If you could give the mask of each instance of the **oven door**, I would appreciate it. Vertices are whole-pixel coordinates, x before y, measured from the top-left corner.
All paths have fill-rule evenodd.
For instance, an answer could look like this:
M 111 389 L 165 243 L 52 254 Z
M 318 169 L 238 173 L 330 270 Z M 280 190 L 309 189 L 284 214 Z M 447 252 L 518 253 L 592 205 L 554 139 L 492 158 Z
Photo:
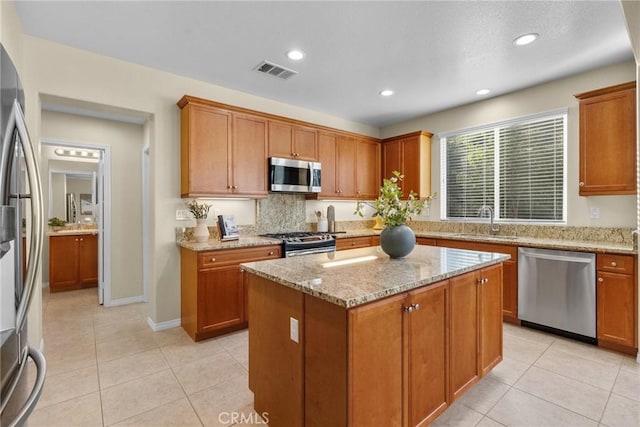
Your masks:
M 307 249 L 294 250 L 285 252 L 285 257 L 292 257 L 315 254 L 331 252 L 335 251 L 336 247 L 335 246 L 330 246 L 317 248 Z

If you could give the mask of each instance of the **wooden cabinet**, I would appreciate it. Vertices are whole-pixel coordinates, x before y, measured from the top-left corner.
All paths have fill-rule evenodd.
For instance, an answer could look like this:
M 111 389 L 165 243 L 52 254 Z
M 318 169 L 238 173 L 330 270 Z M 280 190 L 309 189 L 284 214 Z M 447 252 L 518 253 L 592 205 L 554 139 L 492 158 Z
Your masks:
M 248 323 L 245 278 L 239 267 L 241 263 L 281 257 L 281 245 L 266 246 L 199 252 L 181 248 L 181 322 L 184 329 L 195 342 L 246 327 Z
M 575 95 L 579 101 L 580 115 L 580 149 L 579 153 L 580 163 L 579 192 L 580 196 L 636 194 L 636 82 L 627 83 Z
M 181 197 L 267 197 L 267 164 L 266 160 L 267 134 L 267 122 L 264 118 L 233 112 L 213 105 L 206 100 L 185 96 L 178 103 L 181 109 Z
M 76 235 L 50 236 L 49 241 L 49 283 L 51 292 L 84 288 L 97 286 L 98 282 L 98 236 L 91 234 Z
M 379 245 L 379 236 L 360 236 L 356 237 L 340 238 L 336 239 L 336 250 L 340 250 L 353 249 Z
M 318 147 L 317 132 L 314 128 L 295 125 L 269 120 L 268 153 L 269 157 L 279 157 L 296 159 L 318 161 Z
M 437 244 L 437 240 L 435 239 L 423 237 L 416 237 L 416 243 L 422 245 L 436 246 Z
M 322 165 L 322 191 L 314 197 L 336 199 L 373 199 L 377 197 L 380 183 L 380 145 L 377 141 L 361 139 L 328 132 L 319 132 L 319 160 Z
M 424 131 L 420 131 L 382 140 L 382 178 L 391 178 L 393 171 L 399 171 L 405 176 L 402 185 L 404 196 L 408 197 L 410 191 L 414 191 L 421 199 L 431 195 L 431 140 L 432 134 Z
M 381 182 L 380 174 L 381 160 L 381 150 L 379 142 L 364 140 L 356 140 L 356 160 L 355 164 L 356 174 L 356 197 L 359 199 L 375 199 L 378 195 Z
M 637 319 L 637 283 L 635 279 L 635 257 L 631 255 L 603 254 L 597 254 L 596 261 L 597 267 L 597 336 L 599 345 L 635 355 L 637 350 L 637 333 L 636 329 Z
M 518 307 L 518 292 L 517 247 L 512 245 L 455 240 L 443 239 L 437 239 L 436 245 L 446 247 L 508 254 L 511 258 L 503 263 L 503 283 L 502 290 L 503 294 L 502 298 L 503 308 L 503 320 L 515 324 L 519 324 L 517 309 Z
M 450 390 L 451 402 L 456 400 L 483 376 L 502 360 L 502 320 L 501 316 L 502 296 L 502 267 L 497 265 L 450 279 Z

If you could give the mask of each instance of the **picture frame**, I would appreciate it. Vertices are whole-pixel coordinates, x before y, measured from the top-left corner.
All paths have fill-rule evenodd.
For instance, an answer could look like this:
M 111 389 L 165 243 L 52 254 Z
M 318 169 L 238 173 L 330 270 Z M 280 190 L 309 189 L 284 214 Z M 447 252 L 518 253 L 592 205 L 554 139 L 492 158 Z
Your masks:
M 90 194 L 80 194 L 80 215 L 91 216 L 93 216 L 93 208 L 92 195 Z

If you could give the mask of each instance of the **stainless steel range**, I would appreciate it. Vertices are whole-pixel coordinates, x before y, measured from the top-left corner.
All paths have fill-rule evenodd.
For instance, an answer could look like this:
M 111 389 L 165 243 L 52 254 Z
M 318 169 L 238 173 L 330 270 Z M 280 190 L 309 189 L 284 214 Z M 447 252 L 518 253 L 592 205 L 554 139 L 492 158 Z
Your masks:
M 333 235 L 326 233 L 302 232 L 293 232 L 291 233 L 275 233 L 262 235 L 271 238 L 282 239 L 283 243 L 283 253 L 285 257 L 299 256 L 304 255 L 327 252 L 335 251 L 336 247 L 336 241 Z

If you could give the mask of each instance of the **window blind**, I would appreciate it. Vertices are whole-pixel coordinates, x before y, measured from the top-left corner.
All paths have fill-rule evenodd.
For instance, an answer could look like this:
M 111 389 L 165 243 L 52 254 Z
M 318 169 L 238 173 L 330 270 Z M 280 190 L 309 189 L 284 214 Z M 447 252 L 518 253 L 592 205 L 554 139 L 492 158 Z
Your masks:
M 444 217 L 450 219 L 477 218 L 479 207 L 486 205 L 493 208 L 497 219 L 525 222 L 560 222 L 565 220 L 565 185 L 566 113 L 556 113 L 505 122 L 481 128 L 449 134 L 441 138 L 446 159 L 443 165 L 444 169 L 446 201 Z

